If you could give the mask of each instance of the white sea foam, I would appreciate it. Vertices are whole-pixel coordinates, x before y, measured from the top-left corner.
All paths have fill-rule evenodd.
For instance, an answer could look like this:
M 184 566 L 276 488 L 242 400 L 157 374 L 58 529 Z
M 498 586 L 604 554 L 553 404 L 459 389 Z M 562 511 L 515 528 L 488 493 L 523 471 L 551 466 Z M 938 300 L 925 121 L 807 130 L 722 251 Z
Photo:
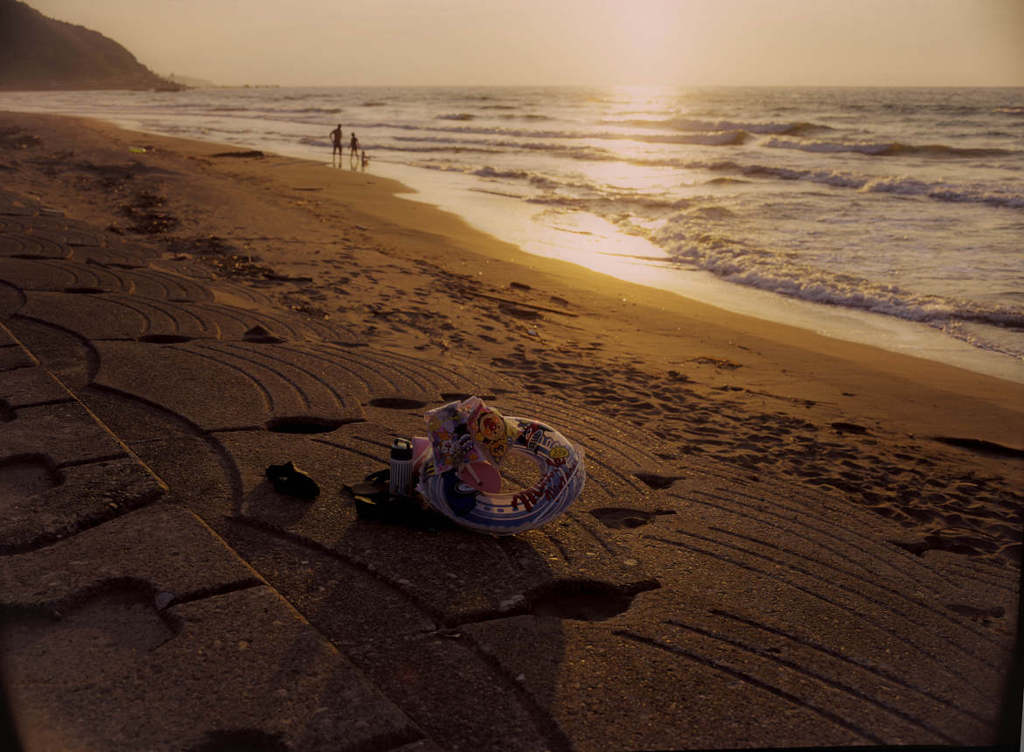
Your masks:
M 976 302 L 933 295 L 921 295 L 895 285 L 875 282 L 863 277 L 846 273 L 836 274 L 794 263 L 786 254 L 748 248 L 722 237 L 686 229 L 694 212 L 689 212 L 676 222 L 651 234 L 651 240 L 669 251 L 672 257 L 693 267 L 708 271 L 730 282 L 760 289 L 807 301 L 868 311 L 926 324 L 938 328 L 947 328 L 959 322 L 971 322 L 1003 327 L 1024 328 L 1024 310 L 1002 306 L 985 306 Z
M 868 180 L 861 186 L 860 190 L 871 193 L 890 193 L 904 195 L 923 196 L 940 201 L 978 203 L 994 206 L 1013 208 L 1024 208 L 1024 194 L 1012 192 L 1003 192 L 984 187 L 942 183 L 934 183 L 906 177 L 885 177 Z

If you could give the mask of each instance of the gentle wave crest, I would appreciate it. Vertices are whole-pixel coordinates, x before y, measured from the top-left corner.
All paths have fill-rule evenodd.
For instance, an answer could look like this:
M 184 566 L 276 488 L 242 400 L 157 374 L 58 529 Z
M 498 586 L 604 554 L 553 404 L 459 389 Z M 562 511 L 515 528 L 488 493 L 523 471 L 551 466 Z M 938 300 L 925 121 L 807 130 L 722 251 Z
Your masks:
M 821 153 L 857 153 L 870 156 L 895 156 L 916 155 L 942 157 L 953 157 L 976 158 L 1005 156 L 1015 154 L 1012 150 L 997 148 L 981 148 L 957 147 L 941 144 L 914 145 L 896 142 L 888 143 L 847 143 L 818 141 L 814 142 L 801 142 L 772 138 L 763 145 L 768 148 L 782 148 Z
M 801 169 L 778 166 L 755 164 L 744 165 L 730 160 L 712 162 L 700 161 L 679 163 L 689 169 L 700 169 L 716 172 L 736 173 L 746 177 L 772 178 L 787 181 L 805 181 L 840 188 L 847 188 L 870 193 L 889 193 L 955 203 L 977 203 L 991 206 L 1019 209 L 1024 207 L 1024 194 L 1011 191 L 998 192 L 987 186 L 924 181 L 912 178 L 895 176 L 875 177 L 857 175 L 834 169 Z
M 363 129 L 381 129 L 472 136 L 499 136 L 509 139 L 543 139 L 555 142 L 566 140 L 627 141 L 640 143 L 721 146 L 741 145 L 749 139 L 750 134 L 742 129 L 734 130 L 685 134 L 660 134 L 629 132 L 556 130 L 507 127 L 483 125 L 449 126 L 415 124 L 402 122 L 378 122 L 355 122 L 352 127 Z M 469 121 L 476 118 L 471 115 L 454 113 L 437 116 L 434 120 Z M 516 115 L 507 119 L 552 120 L 546 116 Z M 515 148 L 516 142 L 510 140 L 503 142 L 508 148 Z M 422 136 L 423 140 L 440 137 Z M 560 148 L 554 142 L 551 149 Z
M 612 125 L 667 129 L 679 131 L 696 132 L 741 131 L 761 135 L 765 134 L 800 135 L 833 130 L 829 126 L 808 122 L 798 122 L 780 123 L 716 121 L 675 118 L 665 119 L 645 119 L 603 120 L 601 124 Z

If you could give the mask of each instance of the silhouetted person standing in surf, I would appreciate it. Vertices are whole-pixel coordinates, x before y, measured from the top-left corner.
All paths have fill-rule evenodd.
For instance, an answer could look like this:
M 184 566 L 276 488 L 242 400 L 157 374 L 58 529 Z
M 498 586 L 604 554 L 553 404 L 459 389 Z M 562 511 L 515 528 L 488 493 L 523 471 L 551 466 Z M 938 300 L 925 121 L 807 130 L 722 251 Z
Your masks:
M 335 129 L 331 131 L 329 135 L 332 141 L 332 162 L 336 153 L 340 160 L 343 154 L 342 127 L 340 122 Z
M 353 130 L 350 139 L 350 160 L 353 165 L 357 161 L 358 157 L 359 142 Z

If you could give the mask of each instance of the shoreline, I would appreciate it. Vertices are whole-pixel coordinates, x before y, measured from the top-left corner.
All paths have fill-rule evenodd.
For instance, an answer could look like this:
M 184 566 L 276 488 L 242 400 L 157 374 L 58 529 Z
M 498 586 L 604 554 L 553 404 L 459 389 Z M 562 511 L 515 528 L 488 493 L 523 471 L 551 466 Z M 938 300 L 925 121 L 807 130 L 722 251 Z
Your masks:
M 443 172 L 435 173 L 396 162 L 382 160 L 384 177 L 395 180 L 411 189 L 407 192 L 424 196 L 409 198 L 453 214 L 481 232 L 517 246 L 527 254 L 561 261 L 651 289 L 665 291 L 732 313 L 792 327 L 834 339 L 869 346 L 1024 384 L 1024 359 L 1008 352 L 980 347 L 924 323 L 867 310 L 815 302 L 724 280 L 705 270 L 688 270 L 672 267 L 663 275 L 645 259 L 633 267 L 608 262 L 612 256 L 597 258 L 591 253 L 558 250 L 550 237 L 538 241 L 537 232 L 545 236 L 558 235 L 556 230 L 533 221 L 521 202 L 502 195 L 476 196 L 475 201 L 495 204 L 488 207 L 464 200 L 469 186 L 457 186 L 462 176 Z M 601 220 L 610 234 L 608 241 L 622 246 L 627 262 L 630 248 L 648 245 L 653 255 L 664 254 L 663 249 L 640 237 L 632 236 Z M 280 155 L 330 166 L 310 156 L 310 146 L 288 149 Z M 518 215 L 518 226 L 529 225 L 531 229 L 521 233 L 509 225 L 509 217 Z M 238 148 L 262 148 L 248 143 L 238 143 Z M 118 128 L 137 129 L 111 121 Z M 529 251 L 527 243 L 537 247 Z
M 542 241 L 530 238 L 531 230 L 516 239 L 507 217 L 522 213 L 521 222 L 550 237 L 558 231 L 533 223 L 519 201 L 500 195 L 482 197 L 495 206 L 474 206 L 458 199 L 464 189 L 447 184 L 458 177 L 443 172 L 435 174 L 396 162 L 377 159 L 377 172 L 406 186 L 399 191 L 408 198 L 454 214 L 475 229 L 517 247 L 528 255 L 559 260 L 642 287 L 665 291 L 721 310 L 795 328 L 829 338 L 869 346 L 998 378 L 1024 384 L 1024 358 L 1007 352 L 979 347 L 924 323 L 862 309 L 815 302 L 724 280 L 707 271 L 670 268 L 663 274 L 645 258 L 630 265 L 631 250 L 647 245 L 655 256 L 665 251 L 641 237 L 628 235 L 602 220 L 610 234 L 608 240 L 623 251 L 598 258 L 589 253 L 559 251 L 549 239 Z M 296 150 L 294 154 L 282 155 L 331 167 Z M 537 250 L 528 250 L 526 243 L 532 244 Z
M 438 181 L 453 181 L 449 174 L 419 176 L 419 169 L 388 161 L 382 173 L 413 186 L 416 200 L 460 216 L 473 227 L 499 238 L 507 238 L 530 255 L 556 259 L 645 287 L 669 292 L 725 311 L 791 327 L 830 338 L 873 347 L 1024 384 L 1024 361 L 1019 356 L 993 349 L 980 348 L 927 324 L 863 309 L 815 302 L 724 280 L 707 271 L 659 265 L 651 259 L 665 253 L 663 249 L 642 238 L 625 234 L 605 221 L 599 223 L 609 236 L 601 236 L 619 253 L 595 254 L 561 250 L 550 236 L 543 241 L 530 238 L 531 231 L 524 231 L 518 239 L 508 223 L 508 215 L 522 214 L 521 222 L 531 221 L 517 200 L 501 195 L 478 197 L 471 204 L 459 201 L 459 194 L 471 187 L 439 186 Z M 557 235 L 556 228 L 533 226 L 545 236 Z M 530 243 L 535 249 L 528 249 L 524 243 Z
M 597 326 L 629 337 L 648 354 L 670 352 L 675 331 L 685 336 L 685 326 L 715 326 L 716 348 L 727 359 L 755 348 L 733 342 L 748 337 L 760 347 L 772 350 L 765 360 L 783 364 L 792 391 L 819 393 L 813 378 L 828 383 L 824 394 L 857 394 L 859 399 L 882 388 L 898 390 L 897 399 L 869 400 L 875 409 L 886 402 L 885 419 L 903 416 L 936 430 L 943 422 L 933 420 L 935 406 L 945 399 L 921 400 L 920 389 L 968 398 L 975 407 L 990 401 L 998 409 L 1019 413 L 1024 407 L 1024 384 L 932 361 L 731 312 L 671 292 L 621 280 L 563 261 L 537 256 L 471 226 L 458 215 L 406 196 L 412 189 L 392 179 L 365 173 L 325 168 L 325 163 L 268 154 L 264 160 L 213 158 L 212 154 L 241 150 L 236 146 L 124 130 L 105 121 L 67 116 L 24 116 L 87 124 L 103 138 L 115 137 L 124 146 L 123 159 L 147 159 L 126 149 L 143 141 L 180 150 L 193 160 L 209 158 L 213 174 L 269 186 L 293 206 L 311 212 L 320 228 L 358 213 L 378 226 L 360 228 L 407 258 L 421 258 L 461 273 L 478 266 L 473 257 L 485 257 L 488 273 L 501 288 L 517 277 L 543 279 L 536 286 L 554 287 L 553 297 L 583 302 L 582 309 L 614 325 Z M 976 437 L 1024 450 L 1024 432 L 1006 423 L 994 431 L 992 421 L 966 419 L 962 430 L 982 434 Z M 300 269 L 315 261 L 265 247 L 265 241 L 257 252 L 271 262 Z M 778 373 L 757 373 L 763 386 L 779 387 Z M 193 207 L 189 221 L 197 224 L 203 211 Z M 461 254 L 453 258 L 442 245 L 450 242 Z M 628 323 L 631 318 L 654 325 L 638 328 Z M 109 221 L 114 216 L 107 208 L 97 216 Z M 819 368 L 818 357 L 831 359 L 829 367 Z M 238 231 L 223 225 L 218 229 L 226 236 Z M 411 251 L 398 243 L 416 239 Z M 693 342 L 679 341 L 684 353 Z M 954 412 L 962 418 L 968 410 L 959 408 Z
M 562 257 L 579 265 L 651 287 L 670 291 L 723 309 L 804 329 L 842 340 L 866 344 L 1024 384 L 1024 363 L 1016 346 L 1009 346 L 1015 336 L 1009 329 L 993 330 L 984 348 L 969 344 L 972 326 L 954 334 L 900 315 L 871 312 L 857 307 L 816 302 L 721 279 L 710 272 L 639 262 L 629 264 L 600 252 L 605 249 L 635 253 L 631 246 L 646 244 L 647 240 L 626 234 L 608 222 L 594 230 L 593 243 L 585 249 L 563 241 L 559 226 L 532 217 L 534 210 L 516 199 L 464 192 L 473 182 L 460 174 L 422 170 L 378 157 L 372 169 L 422 190 L 425 196 L 416 198 L 460 215 L 474 227 L 518 245 L 531 254 Z M 327 153 L 308 143 L 288 143 L 258 131 L 234 138 L 225 134 L 226 143 L 237 143 L 238 148 L 256 148 L 326 165 L 319 157 Z M 142 122 L 127 115 L 110 120 L 130 130 L 142 130 Z M 661 247 L 651 246 L 653 257 L 662 255 Z M 1002 343 L 1000 337 L 1011 337 Z
M 133 132 L 82 119 L 0 113 L 0 479 L 12 500 L 5 524 L 0 666 L 15 722 L 27 743 L 194 750 L 231 743 L 293 749 L 537 749 L 578 750 L 955 744 L 976 746 L 1016 740 L 1023 448 L 1022 385 L 738 315 L 521 251 L 440 210 L 402 197 L 402 185 L 370 174 L 328 170 L 312 162 Z M 540 528 L 500 539 L 447 524 L 365 518 L 352 485 L 385 465 L 392 438 L 423 435 L 425 409 L 474 394 L 502 413 L 544 421 L 586 451 L 586 487 L 563 516 Z M 319 493 L 298 498 L 266 475 L 287 461 L 309 473 Z M 466 697 L 495 697 L 487 713 L 463 712 Z M 530 486 L 526 471 L 513 466 L 504 480 Z

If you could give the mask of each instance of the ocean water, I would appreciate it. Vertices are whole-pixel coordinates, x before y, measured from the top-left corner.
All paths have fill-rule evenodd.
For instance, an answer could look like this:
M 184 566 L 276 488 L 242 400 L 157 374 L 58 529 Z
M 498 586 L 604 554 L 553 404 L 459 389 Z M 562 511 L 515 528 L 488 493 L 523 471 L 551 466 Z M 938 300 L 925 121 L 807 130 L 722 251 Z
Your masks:
M 234 144 L 328 162 L 330 155 L 328 132 L 340 121 L 347 137 L 354 130 L 371 159 L 369 171 L 400 179 L 419 191 L 418 198 L 460 213 L 481 228 L 537 254 L 554 256 L 648 285 L 669 289 L 736 311 L 1024 381 L 1024 89 L 699 88 L 373 88 L 208 88 L 183 92 L 41 92 L 0 94 L 0 109 L 68 113 L 99 117 L 133 129 Z

